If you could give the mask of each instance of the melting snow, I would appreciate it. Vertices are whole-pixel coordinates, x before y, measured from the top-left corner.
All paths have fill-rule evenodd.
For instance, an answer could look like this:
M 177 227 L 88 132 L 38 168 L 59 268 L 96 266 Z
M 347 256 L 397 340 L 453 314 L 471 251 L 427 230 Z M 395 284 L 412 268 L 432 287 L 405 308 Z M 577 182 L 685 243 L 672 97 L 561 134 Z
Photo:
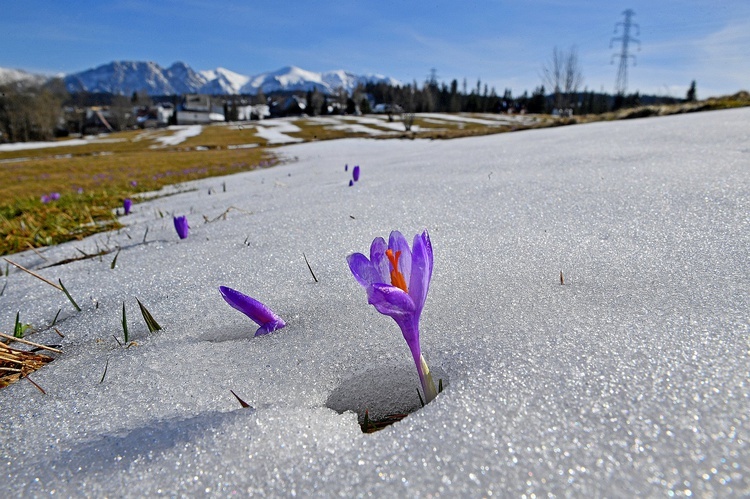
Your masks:
M 287 119 L 276 119 L 274 120 L 265 120 L 256 126 L 257 131 L 256 135 L 261 138 L 267 140 L 268 144 L 284 144 L 301 142 L 304 140 L 287 134 L 301 132 L 300 128 L 292 123 Z
M 30 377 L 48 392 L 45 396 L 24 380 L 0 391 L 0 454 L 4 467 L 0 490 L 5 497 L 46 495 L 77 496 L 371 496 L 382 497 L 655 496 L 740 497 L 750 492 L 750 401 L 748 397 L 750 244 L 749 109 L 548 129 L 447 141 L 350 139 L 299 144 L 278 149 L 291 161 L 281 166 L 187 184 L 190 191 L 136 204 L 121 231 L 9 257 L 54 281 L 60 278 L 84 310 L 76 313 L 61 292 L 17 270 L 1 278 L 0 325 L 11 330 L 16 314 L 39 330 L 31 339 L 61 345 L 65 353 Z M 422 318 L 422 347 L 428 362 L 448 387 L 433 403 L 377 434 L 363 435 L 350 408 L 376 408 L 386 413 L 415 407 L 418 381 L 405 344 L 394 321 L 375 312 L 346 266 L 347 254 L 367 251 L 372 238 L 397 228 L 410 237 L 425 227 L 431 232 L 436 266 Z M 256 326 L 223 302 L 217 286 L 228 285 L 263 301 L 287 321 L 286 329 L 253 339 Z M 120 247 L 116 268 L 110 268 L 115 254 L 49 267 L 56 261 Z M 139 298 L 164 329 L 149 334 L 134 299 Z M 170 215 L 186 215 L 192 228 L 188 239 L 178 240 Z M 123 302 L 134 346 L 120 348 Z M 361 180 L 349 188 L 344 164 L 362 166 Z M 57 326 L 65 339 L 47 328 L 60 308 Z M 230 389 L 253 407 L 242 410 Z M 320 281 L 313 283 L 303 252 Z
M 167 129 L 175 132 L 171 135 L 165 136 L 156 136 L 152 137 L 154 141 L 159 142 L 164 146 L 172 146 L 180 144 L 189 138 L 200 135 L 202 131 L 202 125 L 180 125 L 178 126 L 171 126 Z

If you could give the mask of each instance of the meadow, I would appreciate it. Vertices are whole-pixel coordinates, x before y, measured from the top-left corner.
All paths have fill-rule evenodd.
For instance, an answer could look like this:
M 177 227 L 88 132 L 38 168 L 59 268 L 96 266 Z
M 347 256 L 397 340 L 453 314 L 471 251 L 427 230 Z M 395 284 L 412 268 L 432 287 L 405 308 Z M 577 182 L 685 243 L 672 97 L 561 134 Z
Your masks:
M 538 119 L 511 120 L 468 115 L 451 121 L 416 117 L 412 132 L 406 133 L 400 121 L 391 122 L 383 116 L 362 125 L 358 117 L 302 118 L 281 121 L 297 130 L 286 140 L 269 140 L 257 133 L 258 128 L 273 129 L 275 120 L 268 120 L 262 125 L 255 123 L 204 126 L 198 135 L 170 145 L 168 139 L 177 132 L 173 129 L 133 130 L 87 138 L 87 144 L 64 139 L 35 148 L 14 150 L 0 148 L 0 256 L 85 237 L 100 232 L 119 228 L 118 211 L 127 197 L 137 203 L 145 193 L 153 193 L 163 187 L 197 179 L 224 175 L 272 166 L 278 162 L 272 150 L 285 142 L 327 140 L 349 137 L 365 137 L 447 138 L 502 132 L 521 127 L 527 127 L 542 121 Z M 59 199 L 47 201 L 51 193 Z
M 401 116 L 390 120 L 386 115 L 306 117 L 204 126 L 198 135 L 172 141 L 180 129 L 132 130 L 95 137 L 87 137 L 83 145 L 80 140 L 62 139 L 58 142 L 25 149 L 4 148 L 0 144 L 0 256 L 77 239 L 97 233 L 119 228 L 118 211 L 127 197 L 137 203 L 168 185 L 277 165 L 274 148 L 287 143 L 362 137 L 385 139 L 449 139 L 595 121 L 624 119 L 746 106 L 750 104 L 747 91 L 723 98 L 671 106 L 647 106 L 603 114 L 562 118 L 545 115 L 503 115 L 483 113 L 436 114 L 427 113 L 409 116 L 414 122 L 408 131 Z M 266 131 L 283 130 L 270 138 Z M 50 196 L 58 198 L 48 202 Z

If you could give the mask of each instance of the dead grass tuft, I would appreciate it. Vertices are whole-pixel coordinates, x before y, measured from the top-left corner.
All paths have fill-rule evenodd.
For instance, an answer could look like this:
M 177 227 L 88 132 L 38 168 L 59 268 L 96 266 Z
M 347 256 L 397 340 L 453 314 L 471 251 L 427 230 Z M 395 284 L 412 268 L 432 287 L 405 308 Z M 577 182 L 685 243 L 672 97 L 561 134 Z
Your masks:
M 23 350 L 12 347 L 3 341 L 0 341 L 0 389 L 6 387 L 27 376 L 52 361 L 54 357 L 39 354 L 32 351 Z M 56 353 L 62 353 L 57 349 L 0 333 L 0 337 L 8 340 L 20 342 L 33 347 L 36 349 L 41 349 Z

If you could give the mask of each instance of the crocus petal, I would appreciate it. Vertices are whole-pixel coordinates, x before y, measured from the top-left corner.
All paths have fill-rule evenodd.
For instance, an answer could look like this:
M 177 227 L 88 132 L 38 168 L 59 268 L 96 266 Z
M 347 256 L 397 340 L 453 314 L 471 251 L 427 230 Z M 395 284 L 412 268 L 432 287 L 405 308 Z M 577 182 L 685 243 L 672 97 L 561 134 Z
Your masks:
M 123 202 L 124 211 L 125 215 L 128 215 L 130 212 L 132 205 L 132 200 L 128 198 L 126 198 Z
M 263 325 L 258 328 L 253 336 L 261 336 L 272 332 L 282 328 L 286 325 L 283 321 L 278 322 L 270 322 Z
M 227 303 L 234 308 L 247 316 L 261 327 L 257 330 L 255 336 L 259 335 L 266 334 L 277 329 L 281 329 L 286 325 L 284 321 L 265 305 L 257 300 L 231 288 L 220 286 L 219 290 L 222 296 Z
M 394 253 L 401 252 L 399 260 L 399 270 L 403 275 L 406 282 L 409 283 L 412 269 L 412 253 L 406 238 L 398 231 L 394 231 L 390 233 L 388 248 L 392 250 Z M 391 282 L 390 279 L 386 282 Z
M 353 167 L 353 179 L 355 182 L 359 180 L 360 172 L 360 168 L 358 165 Z
M 187 220 L 185 216 L 180 216 L 178 217 L 174 217 L 174 225 L 179 237 L 182 239 L 184 239 L 188 237 L 189 230 L 189 226 Z
M 428 233 L 425 231 L 420 235 L 415 235 L 412 250 L 412 260 L 411 275 L 409 283 L 409 294 L 414 301 L 418 309 L 421 311 L 427 296 L 432 272 L 433 261 L 432 248 Z
M 388 247 L 385 241 L 382 237 L 378 237 L 373 240 L 370 249 L 370 261 L 380 276 L 380 278 L 374 282 L 387 283 L 391 283 L 390 274 L 390 263 L 386 256 L 386 251 Z
M 409 295 L 399 288 L 390 285 L 377 283 L 367 287 L 368 301 L 371 304 L 381 313 L 395 318 L 398 317 L 413 314 L 416 308 L 413 300 Z
M 347 260 L 350 269 L 355 278 L 361 285 L 366 287 L 377 282 L 382 282 L 381 276 L 371 261 L 366 258 L 362 253 L 355 253 L 348 256 Z

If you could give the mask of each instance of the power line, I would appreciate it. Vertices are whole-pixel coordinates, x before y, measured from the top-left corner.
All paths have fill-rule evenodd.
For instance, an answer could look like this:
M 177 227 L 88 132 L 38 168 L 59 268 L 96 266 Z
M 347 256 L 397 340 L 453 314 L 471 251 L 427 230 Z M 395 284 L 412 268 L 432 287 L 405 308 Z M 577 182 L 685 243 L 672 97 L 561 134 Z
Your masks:
M 622 13 L 625 17 L 624 22 L 618 22 L 615 26 L 615 35 L 620 25 L 623 27 L 623 35 L 619 37 L 613 37 L 610 42 L 610 48 L 612 48 L 615 41 L 622 41 L 622 46 L 620 54 L 614 54 L 612 58 L 612 63 L 617 56 L 620 60 L 615 87 L 616 94 L 621 95 L 625 95 L 627 88 L 628 79 L 627 74 L 628 60 L 632 57 L 634 66 L 636 63 L 636 59 L 634 55 L 628 53 L 630 41 L 638 44 L 638 50 L 640 50 L 640 41 L 632 37 L 630 33 L 631 28 L 635 27 L 639 36 L 640 34 L 640 28 L 638 24 L 632 22 L 632 18 L 635 13 L 632 9 L 628 9 Z

